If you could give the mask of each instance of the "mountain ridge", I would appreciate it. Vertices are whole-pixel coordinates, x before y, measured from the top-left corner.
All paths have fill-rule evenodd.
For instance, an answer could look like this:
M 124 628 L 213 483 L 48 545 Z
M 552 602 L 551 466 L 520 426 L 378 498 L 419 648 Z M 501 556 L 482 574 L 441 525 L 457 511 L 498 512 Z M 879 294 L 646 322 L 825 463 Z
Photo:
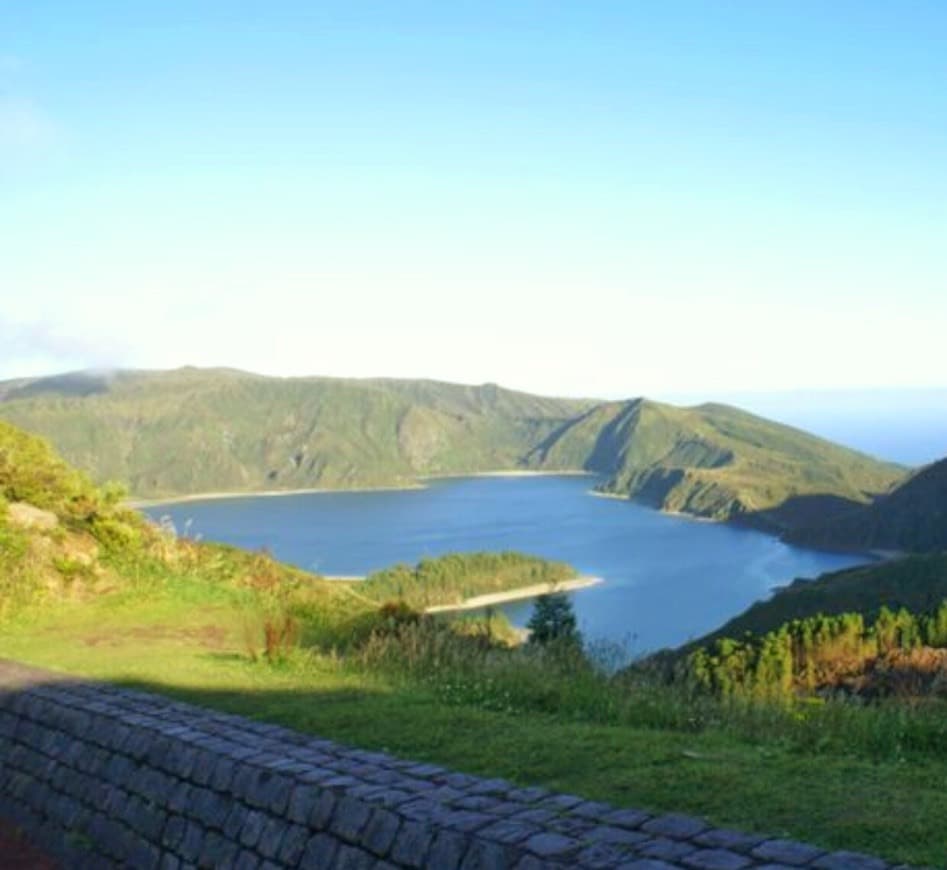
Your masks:
M 495 384 L 463 385 L 434 380 L 305 377 L 275 378 L 237 370 L 186 368 L 165 371 L 80 372 L 0 383 L 0 418 L 49 437 L 65 457 L 100 480 L 119 479 L 139 498 L 158 498 L 209 492 L 250 493 L 269 490 L 342 489 L 415 485 L 420 478 L 500 470 L 585 471 L 601 476 L 603 492 L 637 498 L 662 509 L 764 527 L 777 532 L 868 502 L 903 479 L 905 469 L 718 402 L 682 408 L 641 397 L 624 400 L 562 399 L 509 390 Z

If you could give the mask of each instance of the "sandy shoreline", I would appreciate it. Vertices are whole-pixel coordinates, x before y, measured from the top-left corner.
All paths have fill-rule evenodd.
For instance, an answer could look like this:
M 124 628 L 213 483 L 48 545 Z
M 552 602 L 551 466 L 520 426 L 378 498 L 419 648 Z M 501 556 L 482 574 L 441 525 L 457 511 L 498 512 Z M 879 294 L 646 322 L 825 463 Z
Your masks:
M 354 487 L 325 487 L 254 491 L 209 492 L 174 496 L 139 499 L 128 499 L 123 503 L 130 508 L 139 508 L 160 505 L 168 505 L 199 501 L 207 501 L 242 498 L 273 497 L 310 494 L 364 493 L 419 490 L 428 488 L 424 482 L 382 486 Z M 565 476 L 595 476 L 590 472 L 574 470 L 552 471 L 517 470 L 496 470 L 492 471 L 422 476 L 417 477 L 417 481 L 435 481 L 445 479 L 477 478 Z
M 520 469 L 513 470 L 498 470 L 422 476 L 417 479 L 422 480 L 431 480 L 473 478 L 507 478 L 540 477 L 571 477 L 596 476 L 595 473 L 581 470 L 551 470 L 547 471 Z
M 481 595 L 467 599 L 458 604 L 439 605 L 426 608 L 425 612 L 430 614 L 462 611 L 480 609 L 491 606 L 532 598 L 553 592 L 568 592 L 590 587 L 603 583 L 603 578 L 591 576 L 584 576 L 554 584 L 544 583 L 500 592 Z
M 206 501 L 245 498 L 276 497 L 309 494 L 350 493 L 363 493 L 418 490 L 427 488 L 419 483 L 399 485 L 352 488 L 307 488 L 280 490 L 219 492 L 198 493 L 185 495 L 144 499 L 129 499 L 124 502 L 126 507 L 137 508 L 161 505 L 168 505 L 198 501 Z

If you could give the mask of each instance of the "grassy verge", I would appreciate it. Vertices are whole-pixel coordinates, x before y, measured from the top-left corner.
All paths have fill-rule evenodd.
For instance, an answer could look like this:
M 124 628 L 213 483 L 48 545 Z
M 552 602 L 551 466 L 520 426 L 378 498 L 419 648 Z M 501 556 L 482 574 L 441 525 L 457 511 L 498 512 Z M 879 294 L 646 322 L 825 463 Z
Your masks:
M 359 745 L 444 764 L 472 773 L 501 776 L 630 806 L 697 813 L 718 824 L 801 838 L 830 847 L 876 852 L 892 860 L 941 865 L 947 851 L 946 741 L 923 711 L 867 710 L 830 705 L 812 712 L 777 708 L 727 708 L 708 700 L 703 707 L 638 685 L 616 686 L 595 673 L 492 651 L 488 643 L 459 645 L 441 632 L 435 644 L 417 628 L 373 639 L 343 654 L 327 642 L 329 624 L 302 624 L 306 651 L 293 652 L 279 665 L 250 661 L 246 648 L 247 623 L 256 606 L 245 591 L 180 576 L 143 596 L 123 592 L 19 619 L 2 627 L 0 656 L 136 686 Z M 922 741 L 908 739 L 913 732 L 927 735 Z

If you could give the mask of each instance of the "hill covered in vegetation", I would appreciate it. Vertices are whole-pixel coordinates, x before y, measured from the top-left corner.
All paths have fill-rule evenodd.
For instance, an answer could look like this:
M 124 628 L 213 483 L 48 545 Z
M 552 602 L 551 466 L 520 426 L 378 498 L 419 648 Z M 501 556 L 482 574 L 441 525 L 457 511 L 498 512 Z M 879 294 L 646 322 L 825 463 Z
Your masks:
M 817 706 L 755 698 L 739 705 L 709 688 L 668 685 L 647 674 L 614 674 L 593 647 L 516 644 L 498 621 L 425 616 L 415 609 L 429 601 L 556 578 L 565 568 L 516 554 L 454 556 L 381 572 L 362 583 L 332 582 L 278 563 L 263 554 L 180 539 L 122 506 L 120 488 L 99 488 L 60 460 L 44 441 L 0 423 L 0 656 L 159 692 L 346 742 L 477 773 L 648 809 L 703 814 L 721 825 L 784 833 L 832 847 L 882 853 L 893 860 L 935 864 L 943 855 L 944 790 L 943 707 L 933 696 L 889 707 L 829 702 Z M 877 809 L 910 803 L 912 812 L 899 815 Z
M 112 484 L 100 488 L 61 459 L 47 442 L 0 420 L 0 620 L 21 611 L 59 602 L 79 603 L 113 593 L 136 592 L 144 594 L 184 578 L 199 578 L 204 585 L 219 585 L 264 602 L 268 610 L 292 611 L 329 613 L 371 625 L 381 606 L 394 601 L 420 609 L 431 605 L 460 603 L 469 597 L 544 584 L 554 585 L 577 575 L 570 566 L 514 552 L 456 554 L 380 571 L 357 583 L 334 582 L 273 560 L 266 553 L 250 553 L 230 546 L 180 539 L 170 530 L 153 525 L 139 513 L 122 505 L 123 488 Z
M 761 635 L 776 631 L 793 620 L 822 616 L 833 617 L 856 612 L 870 622 L 875 619 L 883 608 L 895 611 L 905 609 L 913 613 L 924 613 L 936 610 L 947 597 L 947 553 L 914 556 L 869 564 L 822 575 L 816 579 L 798 579 L 789 585 L 776 591 L 769 599 L 757 602 L 713 632 L 685 646 L 685 652 L 707 645 L 721 638 L 741 638 L 748 634 Z
M 767 697 L 840 691 L 869 697 L 890 696 L 916 698 L 932 694 L 947 698 L 947 553 L 920 555 L 828 574 L 813 581 L 798 580 L 765 602 L 759 602 L 709 635 L 674 652 L 654 657 L 658 665 L 696 681 L 697 686 L 725 695 Z
M 790 540 L 807 545 L 862 550 L 874 549 L 913 552 L 934 552 L 947 550 L 947 458 L 919 470 L 891 492 L 880 497 L 869 505 L 851 509 L 815 525 L 806 525 L 794 530 L 790 536 Z
M 229 370 L 182 369 L 168 372 L 80 373 L 0 384 L 0 417 L 50 438 L 68 459 L 99 480 L 120 479 L 136 497 L 170 497 L 198 493 L 412 485 L 425 476 L 501 470 L 582 471 L 600 476 L 604 492 L 641 499 L 658 508 L 722 520 L 737 520 L 778 530 L 796 527 L 870 501 L 902 478 L 904 470 L 800 431 L 721 405 L 681 408 L 644 399 L 614 402 L 544 398 L 487 385 L 473 387 L 426 381 L 271 378 Z

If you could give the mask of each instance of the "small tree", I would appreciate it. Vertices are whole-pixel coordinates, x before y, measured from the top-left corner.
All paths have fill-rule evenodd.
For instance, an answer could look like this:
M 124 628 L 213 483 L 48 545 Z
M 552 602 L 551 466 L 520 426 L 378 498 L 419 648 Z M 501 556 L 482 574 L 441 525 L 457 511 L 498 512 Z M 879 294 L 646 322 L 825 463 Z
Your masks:
M 530 631 L 530 643 L 545 645 L 552 643 L 581 646 L 581 636 L 577 626 L 576 619 L 570 599 L 563 593 L 543 594 L 537 598 L 527 627 Z

